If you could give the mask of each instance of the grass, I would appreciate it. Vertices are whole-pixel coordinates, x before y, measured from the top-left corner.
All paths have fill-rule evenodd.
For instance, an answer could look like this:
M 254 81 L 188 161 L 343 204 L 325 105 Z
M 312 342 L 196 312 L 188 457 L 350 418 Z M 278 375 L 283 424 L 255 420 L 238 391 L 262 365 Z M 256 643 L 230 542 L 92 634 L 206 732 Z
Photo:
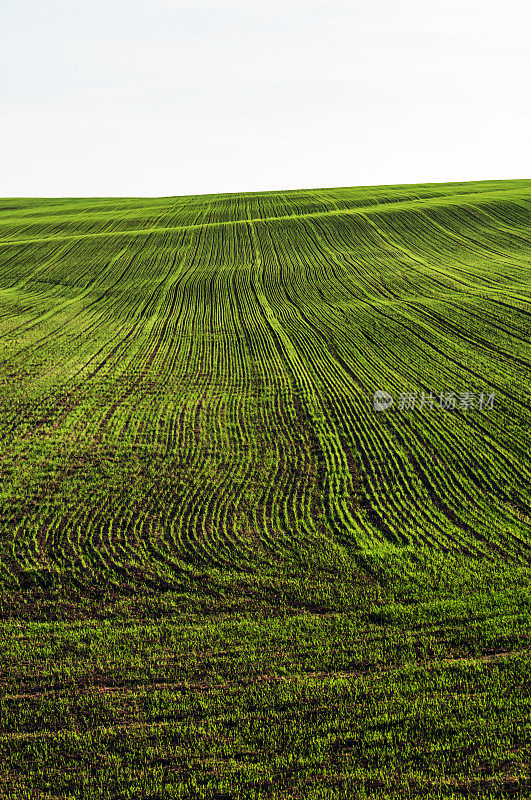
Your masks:
M 531 315 L 531 181 L 500 181 L 151 199 L 0 200 L 0 721 L 0 797 L 21 798 L 384 798 L 530 797 L 530 737 Z M 431 393 L 435 407 L 400 407 L 399 395 Z M 378 388 L 395 396 L 393 409 L 375 412 L 371 398 Z M 456 409 L 438 408 L 440 393 L 456 392 Z M 494 396 L 493 408 L 477 408 L 479 394 Z M 476 408 L 458 402 L 464 392 L 474 392 Z

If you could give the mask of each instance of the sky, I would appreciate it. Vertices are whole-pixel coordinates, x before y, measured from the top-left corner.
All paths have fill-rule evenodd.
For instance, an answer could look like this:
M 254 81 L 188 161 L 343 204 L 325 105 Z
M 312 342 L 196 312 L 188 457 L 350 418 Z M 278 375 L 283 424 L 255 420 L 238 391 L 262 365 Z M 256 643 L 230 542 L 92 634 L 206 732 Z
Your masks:
M 523 0 L 208 0 L 2 0 L 0 35 L 0 196 L 159 196 L 266 190 L 531 177 L 531 35 L 531 5 Z

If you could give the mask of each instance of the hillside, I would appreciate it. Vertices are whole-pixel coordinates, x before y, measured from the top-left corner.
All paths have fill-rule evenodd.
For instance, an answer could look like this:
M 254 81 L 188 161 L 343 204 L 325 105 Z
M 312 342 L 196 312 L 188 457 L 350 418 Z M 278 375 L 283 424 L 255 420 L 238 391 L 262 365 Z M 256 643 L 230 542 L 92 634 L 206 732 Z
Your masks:
M 13 798 L 256 797 L 529 797 L 529 590 L 531 538 L 531 180 L 330 189 L 149 199 L 7 199 L 0 201 L 0 569 L 2 636 L 3 780 Z M 374 408 L 374 392 L 385 391 L 394 401 L 388 409 Z

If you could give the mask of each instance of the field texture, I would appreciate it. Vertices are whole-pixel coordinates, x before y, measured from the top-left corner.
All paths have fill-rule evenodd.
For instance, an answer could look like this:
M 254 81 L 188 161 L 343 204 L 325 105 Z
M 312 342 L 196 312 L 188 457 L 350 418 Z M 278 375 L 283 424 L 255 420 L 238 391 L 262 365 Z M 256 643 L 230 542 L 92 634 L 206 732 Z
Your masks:
M 531 797 L 531 647 L 531 180 L 147 199 L 0 200 L 0 650 L 0 796 L 23 798 L 134 798 Z M 377 389 L 394 397 L 387 411 L 373 408 Z

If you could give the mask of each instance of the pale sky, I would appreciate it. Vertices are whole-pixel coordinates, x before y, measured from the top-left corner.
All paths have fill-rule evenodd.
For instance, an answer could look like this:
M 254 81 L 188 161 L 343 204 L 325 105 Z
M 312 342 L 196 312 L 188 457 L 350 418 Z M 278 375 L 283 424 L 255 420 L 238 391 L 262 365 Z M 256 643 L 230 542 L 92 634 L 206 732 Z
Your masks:
M 1 196 L 158 196 L 281 189 L 531 177 L 531 9 L 528 0 L 229 0 L 2 0 L 0 35 L 0 86 Z

